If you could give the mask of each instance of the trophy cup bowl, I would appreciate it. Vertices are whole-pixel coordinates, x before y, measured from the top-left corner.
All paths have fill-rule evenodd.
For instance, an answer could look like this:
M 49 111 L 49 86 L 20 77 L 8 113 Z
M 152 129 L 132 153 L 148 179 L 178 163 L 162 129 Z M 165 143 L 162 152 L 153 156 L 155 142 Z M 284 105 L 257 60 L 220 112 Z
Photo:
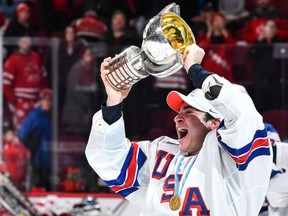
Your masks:
M 183 67 L 183 60 L 182 55 L 186 47 L 196 42 L 193 34 L 191 30 L 184 20 L 180 16 L 180 7 L 174 3 L 171 3 L 161 10 L 157 15 L 150 19 L 143 32 L 143 39 L 141 49 L 135 46 L 131 46 L 127 48 L 122 52 L 111 60 L 109 64 L 109 72 L 107 75 L 107 79 L 111 85 L 117 89 L 126 89 L 145 77 L 149 76 L 149 74 L 161 78 L 169 76 L 178 71 Z

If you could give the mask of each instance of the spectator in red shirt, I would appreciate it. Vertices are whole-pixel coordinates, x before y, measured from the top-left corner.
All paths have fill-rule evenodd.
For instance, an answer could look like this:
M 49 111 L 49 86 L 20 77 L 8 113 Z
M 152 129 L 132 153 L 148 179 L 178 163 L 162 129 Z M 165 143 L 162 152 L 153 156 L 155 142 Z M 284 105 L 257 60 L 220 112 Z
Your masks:
M 224 77 L 233 83 L 234 81 L 231 56 L 232 54 L 232 46 L 226 46 L 229 45 L 234 45 L 235 41 L 228 31 L 225 26 L 225 18 L 220 12 L 215 12 L 212 17 L 211 23 L 208 27 L 208 31 L 206 37 L 203 41 L 199 42 L 200 46 L 202 46 L 207 54 L 202 63 L 207 70 L 212 70 L 219 75 Z
M 225 18 L 221 13 L 217 12 L 215 12 L 212 17 L 211 22 L 207 22 L 208 26 L 208 30 L 206 34 L 206 38 L 201 42 L 199 43 L 203 46 L 211 44 L 234 44 L 235 42 L 234 38 L 232 37 L 228 31 L 225 26 Z
M 107 31 L 107 27 L 99 18 L 98 20 L 97 14 L 92 10 L 86 11 L 84 17 L 80 18 L 73 22 L 73 24 L 75 28 L 75 32 L 77 37 L 85 40 L 87 43 L 92 42 L 96 42 L 105 38 Z
M 4 95 L 13 114 L 13 119 L 14 129 L 18 130 L 23 120 L 30 110 L 33 108 L 34 104 L 37 100 L 39 93 L 41 89 L 47 86 L 47 75 L 46 71 L 43 66 L 40 55 L 36 52 L 31 50 L 31 39 L 28 37 L 23 37 L 19 39 L 18 46 L 19 46 L 18 51 L 14 53 L 5 61 L 4 68 L 3 78 L 4 90 Z
M 270 0 L 256 0 L 257 5 L 255 10 L 251 13 L 246 22 L 243 29 L 241 30 L 242 32 L 242 39 L 247 42 L 249 43 L 253 43 L 257 41 L 258 33 L 260 27 L 269 19 L 273 19 L 277 22 L 278 28 L 277 35 L 281 38 L 283 39 L 288 38 L 288 25 L 284 13 L 280 10 L 271 5 L 271 4 Z
M 27 172 L 27 162 L 30 157 L 29 151 L 26 148 L 18 139 L 13 130 L 11 123 L 8 121 L 4 120 L 3 125 L 3 149 L 2 156 L 8 172 L 11 178 L 16 185 L 20 190 L 25 190 L 25 183 Z

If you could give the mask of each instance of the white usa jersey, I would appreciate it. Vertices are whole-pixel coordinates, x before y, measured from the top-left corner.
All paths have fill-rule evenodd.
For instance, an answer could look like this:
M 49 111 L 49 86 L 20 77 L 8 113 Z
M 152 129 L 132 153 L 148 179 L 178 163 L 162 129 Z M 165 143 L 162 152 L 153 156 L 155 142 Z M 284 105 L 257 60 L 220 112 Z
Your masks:
M 288 172 L 280 174 L 279 174 L 270 180 L 270 183 L 268 188 L 267 197 L 269 204 L 269 216 L 287 216 L 288 214 Z
M 288 160 L 287 162 L 288 154 L 288 143 L 282 142 L 276 142 L 274 143 L 277 150 L 276 159 L 277 167 L 272 170 L 272 174 L 271 175 L 272 177 L 269 184 L 267 194 L 267 201 L 269 204 L 269 216 L 287 216 L 288 214 L 288 171 L 287 173 L 288 165 Z M 283 170 L 285 171 L 287 172 L 283 172 Z
M 89 163 L 98 175 L 116 192 L 132 202 L 142 210 L 141 215 L 158 216 L 169 216 L 184 215 L 201 216 L 207 215 L 216 216 L 254 216 L 258 215 L 266 194 L 272 167 L 272 159 L 269 140 L 261 117 L 256 110 L 249 96 L 242 93 L 230 83 L 225 80 L 218 98 L 210 102 L 224 117 L 224 118 L 217 130 L 209 132 L 204 141 L 202 149 L 197 156 L 185 157 L 179 171 L 181 190 L 180 196 L 182 201 L 179 209 L 173 212 L 169 207 L 169 201 L 174 192 L 175 176 L 175 156 L 178 152 L 178 141 L 167 137 L 161 137 L 153 141 L 131 142 L 125 137 L 124 122 L 123 117 L 109 126 L 103 119 L 101 111 L 94 115 L 92 128 L 85 153 Z M 206 92 L 206 87 L 211 79 L 218 76 L 213 75 L 208 77 L 203 84 L 203 91 Z M 186 179 L 182 179 L 181 175 L 188 162 L 189 171 Z M 190 162 L 195 159 L 193 166 Z

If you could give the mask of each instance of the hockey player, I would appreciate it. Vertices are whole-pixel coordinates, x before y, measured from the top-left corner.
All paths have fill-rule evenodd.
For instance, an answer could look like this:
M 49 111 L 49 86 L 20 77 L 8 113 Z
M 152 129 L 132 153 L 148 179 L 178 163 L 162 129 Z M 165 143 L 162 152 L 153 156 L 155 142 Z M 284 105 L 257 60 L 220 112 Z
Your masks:
M 279 168 L 275 170 L 272 170 L 271 179 L 268 188 L 267 195 L 267 201 L 269 204 L 269 208 L 268 206 L 269 212 L 268 216 L 281 216 L 288 215 L 288 171 L 287 173 L 288 167 L 288 143 L 276 141 L 273 145 L 273 162 L 275 163 L 275 167 Z
M 196 89 L 186 96 L 174 91 L 170 92 L 167 98 L 168 105 L 179 114 L 175 118 L 178 141 L 164 136 L 151 141 L 131 142 L 125 137 L 124 123 L 121 110 L 123 100 L 127 97 L 129 90 L 116 90 L 106 81 L 106 76 L 110 58 L 106 58 L 101 66 L 101 76 L 107 92 L 107 101 L 102 106 L 102 110 L 96 113 L 93 118 L 93 123 L 85 154 L 89 163 L 95 171 L 113 190 L 141 208 L 141 215 L 184 215 L 190 215 L 194 216 L 207 215 L 219 216 L 224 215 L 246 215 L 253 216 L 258 214 L 265 197 L 272 166 L 272 159 L 269 141 L 260 115 L 256 110 L 251 99 L 225 79 L 203 69 L 200 65 L 205 53 L 203 49 L 194 44 L 186 48 L 184 57 L 184 66 Z
M 267 199 L 269 203 L 269 216 L 283 216 L 288 215 L 288 171 L 284 173 L 278 174 L 278 175 L 271 179 L 269 186 L 267 195 Z

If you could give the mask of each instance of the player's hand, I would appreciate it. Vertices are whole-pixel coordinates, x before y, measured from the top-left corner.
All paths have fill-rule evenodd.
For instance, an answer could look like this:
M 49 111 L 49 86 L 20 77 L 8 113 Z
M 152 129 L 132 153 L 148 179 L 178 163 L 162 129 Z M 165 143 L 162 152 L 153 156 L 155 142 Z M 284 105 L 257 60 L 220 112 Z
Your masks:
M 101 64 L 101 69 L 100 67 L 101 73 L 101 78 L 104 84 L 107 95 L 107 99 L 106 104 L 107 106 L 111 106 L 116 105 L 120 103 L 126 98 L 129 93 L 129 92 L 131 89 L 131 87 L 125 90 L 118 90 L 111 86 L 111 85 L 108 81 L 106 76 L 109 72 L 108 67 L 109 69 L 109 63 L 111 59 L 111 57 L 107 57 L 109 58 L 105 58 Z
M 198 63 L 199 64 L 201 63 L 204 57 L 205 53 L 205 51 L 197 45 L 196 44 L 192 44 L 192 45 L 187 46 L 184 52 L 184 67 L 188 73 L 189 68 L 193 65 Z

